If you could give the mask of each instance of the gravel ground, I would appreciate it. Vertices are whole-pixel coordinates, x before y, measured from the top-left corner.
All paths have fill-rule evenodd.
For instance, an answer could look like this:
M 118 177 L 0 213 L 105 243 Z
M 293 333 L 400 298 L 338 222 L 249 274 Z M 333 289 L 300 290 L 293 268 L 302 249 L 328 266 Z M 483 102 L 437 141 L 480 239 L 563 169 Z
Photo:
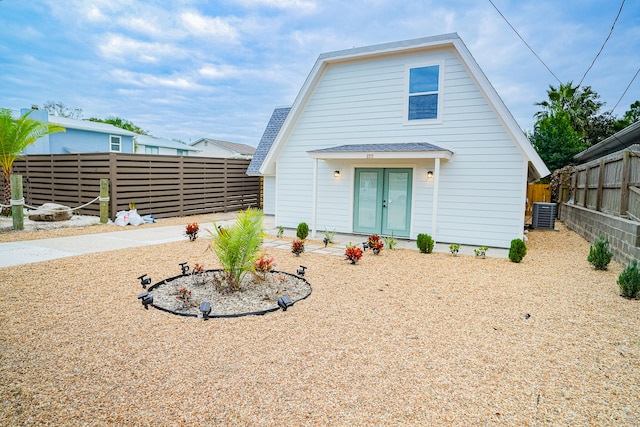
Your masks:
M 367 252 L 356 266 L 336 256 L 303 253 L 299 258 L 284 250 L 270 249 L 279 270 L 293 272 L 303 262 L 308 268 L 305 278 L 314 286 L 312 295 L 287 310 L 259 316 L 204 321 L 144 309 L 135 296 L 142 291 L 136 277 L 147 272 L 156 280 L 176 275 L 177 262 L 203 263 L 209 268 L 220 267 L 204 239 L 101 253 L 0 269 L 0 425 L 342 425 L 511 425 L 640 426 L 640 301 L 621 298 L 615 281 L 623 268 L 612 261 L 608 272 L 595 271 L 586 261 L 589 243 L 557 222 L 559 231 L 536 231 L 529 233 L 528 254 L 520 265 L 504 259 L 481 259 L 437 253 L 427 255 L 411 250 L 384 251 L 377 257 Z M 29 232 L 0 234 L 4 242 L 7 235 L 30 236 Z M 34 231 L 40 236 L 63 231 Z

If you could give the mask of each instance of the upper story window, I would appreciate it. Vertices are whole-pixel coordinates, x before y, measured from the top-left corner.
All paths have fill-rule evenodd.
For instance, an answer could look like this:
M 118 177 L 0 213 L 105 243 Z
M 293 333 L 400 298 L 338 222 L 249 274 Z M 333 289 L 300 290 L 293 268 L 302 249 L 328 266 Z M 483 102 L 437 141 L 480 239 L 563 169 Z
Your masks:
M 119 136 L 115 136 L 111 135 L 110 138 L 110 151 L 115 152 L 121 152 L 121 137 Z
M 145 154 L 159 154 L 159 147 L 151 146 L 145 146 Z
M 409 69 L 408 120 L 433 120 L 438 119 L 440 79 L 440 65 L 427 66 L 412 68 Z

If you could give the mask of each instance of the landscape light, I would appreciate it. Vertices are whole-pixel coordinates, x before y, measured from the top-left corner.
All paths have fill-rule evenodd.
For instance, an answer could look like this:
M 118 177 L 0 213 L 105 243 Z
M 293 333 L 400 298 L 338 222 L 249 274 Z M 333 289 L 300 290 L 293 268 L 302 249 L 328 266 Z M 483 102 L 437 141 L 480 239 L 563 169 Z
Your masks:
M 200 303 L 199 309 L 202 315 L 204 321 L 209 320 L 209 316 L 211 312 L 211 306 L 210 302 L 205 301 Z
M 282 308 L 283 311 L 286 311 L 288 307 L 293 305 L 293 303 L 290 298 L 289 296 L 285 295 L 280 298 L 279 298 L 277 302 L 279 307 Z
M 144 308 L 148 310 L 148 305 L 153 303 L 153 296 L 148 294 L 150 293 L 145 291 L 137 296 L 137 299 L 140 299 L 142 304 Z
M 181 268 L 182 274 L 185 275 L 189 270 L 189 265 L 188 267 L 187 262 L 181 262 L 183 263 L 179 263 L 179 264 Z
M 147 275 L 148 274 L 144 274 L 138 277 L 138 278 L 144 290 L 145 289 L 147 288 L 145 287 L 151 283 L 151 279 L 150 277 L 146 277 Z
M 304 276 L 305 274 L 305 270 L 308 268 L 305 266 L 300 265 L 301 268 L 297 269 L 297 274 L 300 276 Z
M 329 240 L 327 237 L 324 237 L 323 240 L 323 242 L 325 246 L 325 248 L 327 247 Z
M 368 242 L 363 242 L 362 244 L 363 248 L 363 252 L 364 250 L 365 252 L 368 247 Z

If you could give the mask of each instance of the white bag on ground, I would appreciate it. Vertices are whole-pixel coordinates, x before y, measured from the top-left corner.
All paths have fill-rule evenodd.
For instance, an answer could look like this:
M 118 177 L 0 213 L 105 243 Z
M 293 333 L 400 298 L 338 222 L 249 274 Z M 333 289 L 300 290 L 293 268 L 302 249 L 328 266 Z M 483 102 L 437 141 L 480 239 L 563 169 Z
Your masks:
M 144 223 L 145 222 L 141 216 L 137 213 L 137 210 L 130 210 L 129 213 L 128 223 L 134 226 L 138 226 Z
M 129 224 L 135 226 L 139 226 L 145 222 L 143 218 L 137 213 L 137 210 L 131 210 L 127 211 L 118 211 L 114 223 L 119 226 L 125 226 Z
M 127 225 L 128 221 L 129 214 L 128 211 L 118 211 L 115 219 L 114 224 L 119 226 L 123 226 Z

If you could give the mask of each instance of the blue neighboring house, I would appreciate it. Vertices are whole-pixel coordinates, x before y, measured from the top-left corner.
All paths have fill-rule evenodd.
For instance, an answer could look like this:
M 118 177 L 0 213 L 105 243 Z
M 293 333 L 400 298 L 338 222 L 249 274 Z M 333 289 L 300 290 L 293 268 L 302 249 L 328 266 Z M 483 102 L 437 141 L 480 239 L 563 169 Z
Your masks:
M 29 118 L 46 123 L 49 122 L 64 127 L 66 131 L 44 136 L 25 149 L 24 154 L 59 154 L 105 152 L 111 152 L 134 153 L 134 137 L 138 134 L 108 124 L 53 116 L 49 116 L 48 111 L 32 109 Z M 23 109 L 20 114 L 25 114 L 30 109 Z

